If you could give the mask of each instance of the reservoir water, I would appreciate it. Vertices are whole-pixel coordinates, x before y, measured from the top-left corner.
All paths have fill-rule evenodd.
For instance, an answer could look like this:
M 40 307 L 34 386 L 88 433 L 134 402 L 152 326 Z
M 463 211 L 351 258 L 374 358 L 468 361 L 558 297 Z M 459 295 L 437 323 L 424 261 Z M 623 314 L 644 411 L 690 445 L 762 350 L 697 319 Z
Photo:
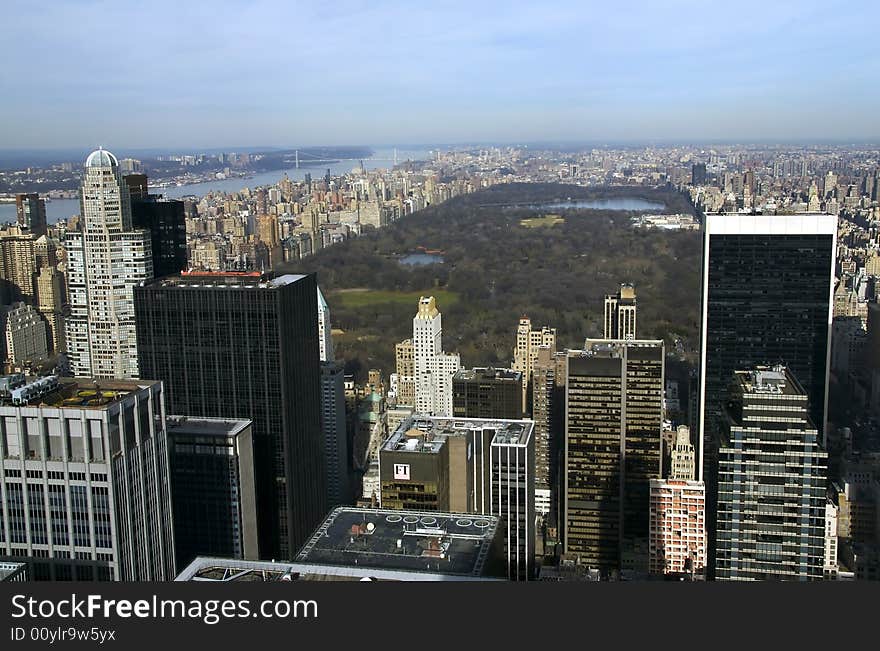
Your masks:
M 411 266 L 420 266 L 432 264 L 439 264 L 444 262 L 443 256 L 438 254 L 418 253 L 412 253 L 400 258 L 399 262 L 404 265 Z
M 575 200 L 563 202 L 558 202 L 535 204 L 530 204 L 529 207 L 537 209 L 585 209 L 627 211 L 661 211 L 666 208 L 665 204 L 631 197 L 614 198 L 590 200 Z

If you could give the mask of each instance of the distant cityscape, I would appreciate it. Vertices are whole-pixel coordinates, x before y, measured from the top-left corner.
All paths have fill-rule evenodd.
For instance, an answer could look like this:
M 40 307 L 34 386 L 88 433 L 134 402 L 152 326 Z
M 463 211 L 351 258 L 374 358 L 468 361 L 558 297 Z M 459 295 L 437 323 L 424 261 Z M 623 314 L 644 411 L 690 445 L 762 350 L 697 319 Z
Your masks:
M 12 580 L 198 581 L 386 580 L 631 581 L 879 580 L 880 574 L 880 234 L 880 149 L 875 146 L 672 145 L 652 147 L 437 147 L 416 160 L 392 149 L 388 160 L 365 148 L 299 150 L 283 150 L 269 170 L 255 167 L 262 154 L 182 154 L 153 160 L 121 159 L 101 147 L 79 162 L 0 172 L 0 197 L 15 205 L 15 220 L 0 229 L 0 327 L 4 331 L 0 405 L 0 576 Z M 561 199 L 523 220 L 540 250 L 541 229 L 566 221 L 553 211 L 600 211 L 611 203 L 626 216 L 624 229 L 641 237 L 700 237 L 699 347 L 687 352 L 677 340 L 645 336 L 644 291 L 627 276 L 573 311 L 597 311 L 602 335 L 583 333 L 576 347 L 560 345 L 557 324 L 510 311 L 509 359 L 502 365 L 461 353 L 444 332 L 444 291 L 436 281 L 411 301 L 412 333 L 393 347 L 394 367 L 352 373 L 354 360 L 338 355 L 333 299 L 309 264 L 353 239 L 393 230 L 413 215 L 491 193 L 483 206 L 501 211 L 520 205 L 519 187 L 550 183 Z M 427 242 L 401 262 L 443 266 L 445 252 Z M 75 211 L 51 224 L 45 200 L 75 199 Z M 686 210 L 649 202 L 638 190 L 673 192 Z M 214 180 L 248 185 L 255 173 L 273 180 L 235 190 L 210 188 Z M 596 190 L 598 199 L 573 199 L 575 187 Z

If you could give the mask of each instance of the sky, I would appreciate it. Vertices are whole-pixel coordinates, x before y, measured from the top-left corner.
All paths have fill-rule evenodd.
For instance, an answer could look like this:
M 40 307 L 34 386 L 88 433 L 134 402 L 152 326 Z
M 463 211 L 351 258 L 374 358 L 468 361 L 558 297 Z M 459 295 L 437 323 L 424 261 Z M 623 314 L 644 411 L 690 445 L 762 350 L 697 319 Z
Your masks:
M 148 2 L 88 0 L 2 0 L 0 32 L 0 149 L 85 147 L 164 148 L 455 143 L 729 141 L 880 141 L 880 49 L 876 45 L 880 3 L 863 0 L 727 0 L 671 0 L 616 2 L 419 1 L 153 0 Z

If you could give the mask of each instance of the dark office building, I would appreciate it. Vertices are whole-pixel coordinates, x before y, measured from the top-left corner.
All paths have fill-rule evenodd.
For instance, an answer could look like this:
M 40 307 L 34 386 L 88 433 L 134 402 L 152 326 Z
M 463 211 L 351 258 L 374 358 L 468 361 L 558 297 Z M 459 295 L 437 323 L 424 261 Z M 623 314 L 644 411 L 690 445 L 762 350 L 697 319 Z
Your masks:
M 131 199 L 132 221 L 134 228 L 148 230 L 151 235 L 151 242 L 154 274 L 156 278 L 181 272 L 187 268 L 187 254 L 185 220 L 185 207 L 182 201 L 165 199 L 162 195 L 149 195 L 146 174 L 132 174 L 122 177 L 129 188 Z
M 647 574 L 648 565 L 648 541 L 650 480 L 660 477 L 665 357 L 663 341 L 643 340 L 587 340 L 584 351 L 569 351 L 567 356 L 564 473 L 562 490 L 564 539 L 564 554 L 583 565 L 611 575 L 619 571 Z
M 253 430 L 260 558 L 291 559 L 326 513 L 326 483 L 321 425 L 321 392 L 317 324 L 317 289 L 314 275 L 282 275 L 274 278 L 254 272 L 225 273 L 191 272 L 159 279 L 134 289 L 141 377 L 160 378 L 164 382 L 169 413 L 206 417 L 251 419 Z
M 240 559 L 255 559 L 259 558 L 252 432 L 251 422 L 247 420 L 169 416 L 166 423 L 177 568 L 185 567 L 197 556 L 211 556 Z
M 47 233 L 47 221 L 45 203 L 37 193 L 20 193 L 16 195 L 16 204 L 17 222 L 19 226 L 28 228 L 31 233 L 38 237 Z
M 700 415 L 702 440 L 709 443 L 719 426 L 730 381 L 735 371 L 784 362 L 800 381 L 807 393 L 811 419 L 822 434 L 827 410 L 827 393 L 837 221 L 836 216 L 813 214 L 781 215 L 708 214 L 705 220 L 703 274 Z M 699 480 L 702 473 L 705 446 L 700 446 Z
M 453 376 L 453 416 L 458 417 L 497 419 L 522 419 L 522 372 L 506 369 L 483 368 L 461 369 Z
M 717 536 L 715 566 L 715 580 L 819 580 L 823 578 L 827 473 L 827 456 L 819 446 L 817 429 L 809 418 L 807 393 L 787 368 L 776 366 L 736 372 L 719 437 L 717 476 Z
M 705 185 L 707 181 L 707 168 L 705 163 L 699 163 L 692 165 L 692 185 Z
M 704 225 L 701 354 L 701 367 L 699 393 L 698 478 L 705 481 L 707 489 L 708 570 L 711 579 L 715 569 L 717 497 L 719 490 L 716 473 L 703 471 L 718 464 L 718 434 L 724 423 L 724 411 L 731 381 L 736 371 L 768 365 L 783 364 L 796 376 L 807 395 L 810 419 L 819 431 L 820 443 L 824 445 L 824 431 L 827 412 L 833 289 L 837 226 L 837 216 L 820 214 L 777 215 L 706 214 Z

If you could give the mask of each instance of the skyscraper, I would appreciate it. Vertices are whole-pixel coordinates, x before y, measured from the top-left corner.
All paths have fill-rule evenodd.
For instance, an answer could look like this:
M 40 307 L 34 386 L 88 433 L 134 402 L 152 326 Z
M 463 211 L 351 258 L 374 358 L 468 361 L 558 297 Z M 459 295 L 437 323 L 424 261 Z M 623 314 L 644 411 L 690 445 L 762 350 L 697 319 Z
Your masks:
M 65 351 L 66 345 L 64 327 L 64 301 L 63 274 L 53 266 L 43 266 L 38 273 L 36 282 L 37 292 L 37 308 L 47 323 L 50 348 L 52 352 L 56 353 Z
M 259 554 L 252 429 L 250 420 L 169 416 L 166 421 L 166 428 L 174 522 L 174 533 L 177 568 L 185 567 L 197 556 L 206 555 L 240 559 L 257 559 Z
M 350 504 L 352 497 L 349 479 L 350 451 L 348 440 L 344 386 L 344 366 L 338 361 L 323 361 L 321 365 L 321 392 L 322 424 L 326 473 L 328 507 Z
M 549 347 L 540 347 L 532 368 L 532 418 L 534 422 L 535 456 L 535 510 L 542 515 L 547 515 L 551 510 L 558 481 L 558 449 L 559 441 L 557 436 L 564 399 L 562 378 L 557 377 L 558 358 Z
M 15 365 L 27 362 L 37 363 L 46 360 L 49 354 L 46 324 L 35 308 L 31 305 L 19 302 L 2 309 L 7 310 L 3 317 L 5 324 L 5 341 L 6 357 L 10 364 Z
M 699 421 L 701 427 L 698 460 L 698 478 L 703 478 L 704 449 L 719 429 L 730 381 L 735 371 L 765 364 L 785 363 L 800 381 L 807 393 L 812 421 L 823 433 L 827 409 L 837 218 L 831 215 L 811 214 L 779 215 L 707 214 L 705 220 L 702 296 L 701 363 Z
M 825 534 L 827 471 L 827 456 L 819 446 L 817 429 L 810 419 L 808 391 L 798 383 L 790 369 L 781 366 L 761 367 L 733 373 L 729 399 L 725 411 L 725 423 L 719 434 L 717 473 L 717 514 L 715 578 L 721 580 L 822 580 L 825 557 Z
M 379 454 L 379 467 L 382 507 L 442 512 L 452 510 L 462 513 L 499 516 L 502 520 L 509 577 L 515 579 L 531 579 L 534 565 L 535 516 L 534 501 L 534 459 L 533 422 L 526 420 L 480 419 L 461 419 L 426 417 L 416 414 L 404 420 L 382 445 Z
M 413 319 L 413 363 L 415 386 L 415 409 L 417 413 L 428 415 L 447 416 L 452 415 L 452 379 L 455 373 L 460 367 L 460 359 L 458 353 L 444 353 L 442 346 L 442 316 L 437 307 L 435 299 L 431 297 L 420 297 L 417 313 Z
M 329 307 L 319 287 L 317 289 L 317 317 L 319 344 L 319 355 L 322 362 L 332 361 L 334 359 L 331 332 L 330 312 Z
M 177 273 L 186 269 L 187 263 L 187 254 L 186 231 L 184 202 L 177 200 L 169 200 L 160 195 L 148 194 L 147 175 L 136 174 L 123 177 L 129 188 L 131 200 L 132 223 L 135 228 L 146 229 L 150 234 L 154 278 Z
M 661 576 L 703 578 L 707 559 L 706 506 L 705 483 L 695 479 L 696 466 L 695 449 L 691 441 L 689 427 L 679 425 L 673 442 L 670 466 L 667 477 L 650 479 L 650 519 L 649 570 L 651 574 Z
M 254 272 L 224 273 L 195 272 L 162 278 L 135 289 L 141 367 L 144 376 L 163 378 L 170 412 L 189 416 L 250 419 L 253 423 L 260 556 L 264 558 L 291 558 L 326 512 L 326 479 L 321 421 L 321 385 L 316 317 L 317 293 L 314 275 L 286 275 L 273 278 Z
M 545 326 L 538 330 L 532 330 L 531 321 L 528 316 L 522 316 L 519 321 L 517 331 L 516 346 L 514 350 L 514 361 L 511 369 L 522 372 L 522 409 L 525 414 L 529 406 L 528 401 L 528 389 L 532 379 L 532 367 L 541 347 L 549 347 L 552 352 L 556 352 L 556 329 Z
M 624 570 L 647 573 L 650 480 L 661 475 L 661 439 L 665 359 L 663 341 L 619 340 L 587 340 L 583 351 L 568 351 L 567 364 L 563 501 L 564 553 L 576 558 L 581 564 L 609 573 Z
M 75 376 L 106 378 L 140 378 L 137 350 L 133 293 L 135 286 L 153 277 L 153 265 L 150 233 L 133 227 L 128 186 L 123 182 L 116 158 L 109 152 L 100 149 L 91 153 L 86 160 L 81 193 L 81 230 L 67 231 L 64 244 L 67 254 L 70 313 L 66 321 L 66 337 L 71 370 Z
M 14 226 L 0 233 L 0 280 L 6 281 L 7 300 L 33 302 L 35 289 L 34 284 L 34 276 L 36 272 L 35 239 L 34 235 L 26 230 L 19 227 Z
M 627 340 L 636 338 L 636 296 L 634 287 L 630 284 L 621 284 L 618 293 L 606 295 L 604 302 L 604 338 Z
M 47 229 L 47 223 L 45 201 L 39 197 L 37 193 L 20 193 L 16 195 L 16 206 L 17 222 L 19 226 L 27 229 L 32 234 L 36 236 L 46 235 Z
M 483 368 L 460 369 L 453 377 L 453 416 L 458 417 L 508 419 L 521 419 L 523 416 L 521 408 L 521 395 L 522 373 L 506 369 Z
M 0 392 L 0 494 L 6 496 L 0 503 L 3 524 L 0 537 L 0 559 L 29 562 L 35 580 L 84 580 L 169 581 L 175 576 L 171 505 L 161 382 L 78 379 L 59 379 L 54 376 L 26 380 L 23 376 L 8 376 L 0 381 L 4 388 Z

